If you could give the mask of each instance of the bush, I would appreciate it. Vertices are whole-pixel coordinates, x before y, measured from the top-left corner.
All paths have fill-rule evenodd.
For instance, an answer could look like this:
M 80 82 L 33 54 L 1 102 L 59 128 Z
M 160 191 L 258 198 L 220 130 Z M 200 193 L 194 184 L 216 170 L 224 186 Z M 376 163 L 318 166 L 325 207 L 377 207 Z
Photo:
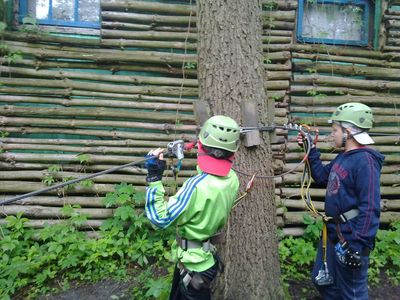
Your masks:
M 63 223 L 46 227 L 39 230 L 27 228 L 25 224 L 28 220 L 20 215 L 6 217 L 7 224 L 0 228 L 0 271 L 0 300 L 8 299 L 23 287 L 29 286 L 29 297 L 55 291 L 50 285 L 55 279 L 67 288 L 70 280 L 95 281 L 108 277 L 112 277 L 123 280 L 128 278 L 130 267 L 133 264 L 149 275 L 142 280 L 148 284 L 143 285 L 143 299 L 162 296 L 169 276 L 149 280 L 153 277 L 152 268 L 158 268 L 167 269 L 168 261 L 170 257 L 170 246 L 173 240 L 173 231 L 154 231 L 145 216 L 135 210 L 135 204 L 144 196 L 138 194 L 131 185 L 121 184 L 116 186 L 115 192 L 107 194 L 103 201 L 107 207 L 117 206 L 113 217 L 105 221 L 100 230 L 100 236 L 96 239 L 90 238 L 77 228 L 87 220 L 87 216 L 79 215 L 75 209 L 80 207 L 68 205 L 63 207 L 62 213 L 69 216 Z

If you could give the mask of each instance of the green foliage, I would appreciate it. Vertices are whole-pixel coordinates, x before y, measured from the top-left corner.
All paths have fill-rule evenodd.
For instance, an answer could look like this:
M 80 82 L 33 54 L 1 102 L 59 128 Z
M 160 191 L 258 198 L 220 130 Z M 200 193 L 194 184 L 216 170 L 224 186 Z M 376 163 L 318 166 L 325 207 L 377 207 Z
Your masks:
M 268 10 L 273 10 L 277 8 L 278 7 L 278 3 L 274 0 L 271 0 L 267 1 L 268 2 L 262 4 L 263 8 L 263 9 Z
M 68 282 L 73 280 L 90 281 L 96 281 L 108 277 L 124 280 L 128 277 L 130 270 L 138 270 L 142 273 L 147 275 L 140 286 L 139 292 L 144 296 L 139 299 L 162 299 L 167 291 L 169 277 L 153 278 L 153 269 L 157 268 L 165 270 L 169 264 L 170 255 L 169 250 L 173 240 L 173 231 L 154 231 L 144 214 L 136 209 L 134 204 L 140 201 L 139 196 L 131 185 L 121 184 L 116 186 L 115 191 L 106 195 L 104 202 L 107 207 L 116 207 L 114 216 L 106 220 L 100 229 L 98 239 L 88 238 L 85 232 L 78 230 L 81 226 L 85 226 L 88 217 L 79 212 L 80 206 L 65 205 L 60 212 L 67 218 L 59 224 L 47 225 L 42 229 L 35 230 L 27 227 L 26 222 L 30 221 L 20 215 L 6 217 L 7 224 L 0 227 L 0 286 L 0 299 L 8 299 L 22 288 L 30 286 L 28 297 L 35 298 L 37 295 L 55 291 L 52 283 L 58 282 L 68 288 Z M 52 167 L 53 171 L 59 170 L 59 167 Z
M 294 238 L 293 236 L 284 237 L 280 234 L 279 251 L 282 279 L 284 286 L 288 288 L 290 280 L 309 280 L 311 269 L 315 259 L 318 244 L 322 229 L 322 221 L 319 219 L 315 219 L 306 213 L 304 216 L 304 224 L 307 225 L 303 237 Z M 379 230 L 376 239 L 376 245 L 370 256 L 369 279 L 370 283 L 375 284 L 379 283 L 379 276 L 381 272 L 385 272 L 394 285 L 400 284 L 400 222 L 392 224 L 388 230 Z
M 370 281 L 374 284 L 379 284 L 379 274 L 381 270 L 385 270 L 384 271 L 393 284 L 399 285 L 400 281 L 400 222 L 392 224 L 389 230 L 379 230 L 376 239 L 376 243 L 374 251 L 370 254 L 370 266 L 368 272 Z
M 78 161 L 79 159 L 80 164 L 88 164 L 90 161 L 90 155 L 86 154 L 79 154 L 78 156 L 77 154 Z
M 20 27 L 20 31 L 30 33 L 37 33 L 41 32 L 40 28 L 39 28 L 37 19 L 33 17 L 29 16 L 27 16 L 22 19 L 22 26 Z
M 321 223 L 306 214 L 304 216 L 304 221 L 307 226 L 304 237 L 302 238 L 295 238 L 291 236 L 283 238 L 279 243 L 279 252 L 282 277 L 283 282 L 287 285 L 287 280 L 306 280 L 309 276 L 309 270 L 316 256 L 317 242 L 320 235 L 320 230 L 322 227 Z
M 7 27 L 7 24 L 4 22 L 0 22 L 0 34 L 4 34 L 3 33 Z
M 268 58 L 264 58 L 263 63 L 266 64 L 270 64 L 273 62 Z
M 184 65 L 184 69 L 196 69 L 197 67 L 197 62 L 186 62 Z

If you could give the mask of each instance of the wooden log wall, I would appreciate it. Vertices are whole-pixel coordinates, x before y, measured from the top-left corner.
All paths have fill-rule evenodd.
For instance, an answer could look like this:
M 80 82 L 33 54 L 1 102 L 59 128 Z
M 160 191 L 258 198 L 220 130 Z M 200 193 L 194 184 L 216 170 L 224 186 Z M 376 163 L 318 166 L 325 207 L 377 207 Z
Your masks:
M 196 128 L 192 102 L 197 100 L 196 11 L 194 1 L 165 1 L 161 2 L 110 0 L 101 0 L 101 37 L 80 37 L 18 32 L 6 33 L 3 38 L 6 46 L 0 62 L 0 129 L 1 135 L 0 172 L 0 200 L 45 187 L 45 180 L 51 178 L 57 182 L 89 173 L 99 171 L 140 158 L 151 148 L 165 146 L 168 141 L 179 138 L 189 139 L 195 136 Z M 398 70 L 400 66 L 400 51 L 374 51 L 358 48 L 297 44 L 295 38 L 297 1 L 275 1 L 264 0 L 263 5 L 263 43 L 266 71 L 266 84 L 269 107 L 275 124 L 284 124 L 289 121 L 308 122 L 328 132 L 326 119 L 336 106 L 347 101 L 362 101 L 372 106 L 378 122 L 375 132 L 399 133 L 399 125 L 397 105 L 400 101 L 400 89 L 398 83 Z M 60 208 L 66 203 L 79 204 L 90 217 L 87 228 L 96 228 L 113 212 L 101 204 L 101 198 L 119 182 L 132 183 L 141 192 L 145 190 L 144 169 L 132 168 L 96 178 L 92 186 L 77 185 L 72 188 L 53 192 L 23 200 L 0 209 L 2 217 L 21 211 L 32 219 L 30 225 L 39 228 L 48 220 L 61 218 Z M 377 138 L 377 148 L 387 156 L 382 178 L 382 221 L 387 222 L 399 217 L 400 188 L 396 185 L 400 168 L 398 137 L 386 136 Z M 277 219 L 285 234 L 299 235 L 303 233 L 302 217 L 306 210 L 299 197 L 300 169 L 297 173 L 276 180 Z M 278 130 L 272 140 L 274 171 L 278 174 L 291 168 L 302 158 L 293 136 L 286 131 Z M 185 160 L 179 183 L 194 174 L 195 158 L 194 154 Z M 324 135 L 319 143 L 325 161 L 334 157 L 327 139 Z M 318 208 L 323 209 L 324 190 L 312 187 L 312 195 Z M 48 169 L 56 164 L 62 167 L 57 173 Z M 385 16 L 396 15 L 387 8 Z M 15 52 L 21 57 L 10 59 Z M 169 171 L 167 181 L 172 181 Z

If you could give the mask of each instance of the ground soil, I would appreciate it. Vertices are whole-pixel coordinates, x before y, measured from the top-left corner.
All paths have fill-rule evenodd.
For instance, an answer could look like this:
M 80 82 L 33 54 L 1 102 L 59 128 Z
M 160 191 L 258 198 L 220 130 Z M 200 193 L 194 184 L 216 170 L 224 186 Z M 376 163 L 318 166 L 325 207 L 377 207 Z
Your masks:
M 39 297 L 38 300 L 99 300 L 128 300 L 133 299 L 132 294 L 132 290 L 135 285 L 135 281 L 121 282 L 109 279 L 93 284 L 72 284 L 72 288 L 70 290 L 51 295 Z M 395 300 L 400 299 L 400 285 L 395 286 L 388 280 L 385 274 L 381 274 L 381 281 L 378 285 L 369 287 L 369 296 L 370 300 Z M 310 281 L 302 282 L 295 281 L 290 282 L 289 291 L 292 300 L 322 300 Z M 16 300 L 25 299 L 22 297 L 17 297 Z M 138 300 L 142 299 L 134 299 Z

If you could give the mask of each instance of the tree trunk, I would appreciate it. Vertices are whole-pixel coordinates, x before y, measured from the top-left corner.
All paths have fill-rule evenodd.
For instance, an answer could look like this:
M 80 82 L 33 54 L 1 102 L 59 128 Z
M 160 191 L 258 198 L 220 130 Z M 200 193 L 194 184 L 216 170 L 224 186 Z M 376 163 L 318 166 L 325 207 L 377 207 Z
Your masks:
M 255 103 L 258 109 L 258 122 L 267 122 L 267 99 L 265 91 L 261 33 L 261 1 L 254 0 L 248 1 L 224 1 L 220 0 L 210 1 L 200 0 L 197 7 L 199 36 L 198 41 L 198 54 L 199 60 L 198 71 L 200 99 L 208 102 L 213 114 L 223 114 L 231 117 L 243 125 L 243 119 L 239 111 L 248 103 Z M 232 212 L 226 231 L 226 244 L 219 247 L 225 264 L 225 272 L 218 277 L 215 299 L 283 299 L 280 283 L 280 272 L 278 254 L 278 243 L 276 233 L 276 213 L 273 181 L 258 179 L 251 194 Z M 260 146 L 245 149 L 242 145 L 236 158 L 235 167 L 248 173 L 272 174 L 272 168 L 269 136 L 263 133 Z M 249 178 L 241 177 L 241 187 Z

